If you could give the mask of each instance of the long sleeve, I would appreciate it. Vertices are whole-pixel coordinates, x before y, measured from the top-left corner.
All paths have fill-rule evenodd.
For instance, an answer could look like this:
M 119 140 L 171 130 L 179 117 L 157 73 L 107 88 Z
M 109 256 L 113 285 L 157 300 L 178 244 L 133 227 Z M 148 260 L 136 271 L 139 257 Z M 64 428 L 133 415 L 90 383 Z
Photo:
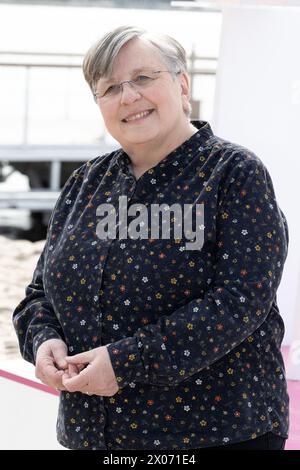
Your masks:
M 84 166 L 72 173 L 61 192 L 60 195 L 52 212 L 48 227 L 46 243 L 36 265 L 31 283 L 26 287 L 24 299 L 18 304 L 13 313 L 13 324 L 18 338 L 20 350 L 23 358 L 31 363 L 35 364 L 36 354 L 38 347 L 45 341 L 53 338 L 64 339 L 64 335 L 60 324 L 54 310 L 45 293 L 43 280 L 44 270 L 45 256 L 49 247 L 49 242 L 50 234 L 55 214 L 59 212 L 59 217 L 60 221 L 66 214 L 62 207 L 65 207 L 65 196 L 69 195 L 76 187 L 76 182 L 79 170 Z
M 261 326 L 270 312 L 282 276 L 283 266 L 287 255 L 288 239 L 288 231 L 285 219 L 276 202 L 272 182 L 266 168 L 259 160 L 254 158 L 240 163 L 234 168 L 219 192 L 218 207 L 216 216 L 215 265 L 214 276 L 204 296 L 192 300 L 169 315 L 161 316 L 157 322 L 140 328 L 131 336 L 112 343 L 107 346 L 118 382 L 121 388 L 132 382 L 142 382 L 158 385 L 174 386 L 222 358 L 244 341 Z
M 37 263 L 31 283 L 25 288 L 25 298 L 18 304 L 13 313 L 13 323 L 17 334 L 21 353 L 24 359 L 34 364 L 38 347 L 46 340 L 54 338 L 63 339 L 63 333 L 54 311 L 45 293 L 43 282 L 44 259 L 47 242 Z

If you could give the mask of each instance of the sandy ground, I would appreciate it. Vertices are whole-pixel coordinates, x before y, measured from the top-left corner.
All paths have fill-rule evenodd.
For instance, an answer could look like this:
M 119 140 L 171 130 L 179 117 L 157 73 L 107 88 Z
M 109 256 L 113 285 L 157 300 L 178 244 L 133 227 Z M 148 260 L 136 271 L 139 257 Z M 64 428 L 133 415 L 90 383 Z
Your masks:
M 25 288 L 31 281 L 34 269 L 45 242 L 45 241 L 32 242 L 25 240 L 12 240 L 0 235 L 0 360 L 19 358 L 20 356 L 17 338 L 12 323 L 12 313 L 16 306 L 25 297 Z

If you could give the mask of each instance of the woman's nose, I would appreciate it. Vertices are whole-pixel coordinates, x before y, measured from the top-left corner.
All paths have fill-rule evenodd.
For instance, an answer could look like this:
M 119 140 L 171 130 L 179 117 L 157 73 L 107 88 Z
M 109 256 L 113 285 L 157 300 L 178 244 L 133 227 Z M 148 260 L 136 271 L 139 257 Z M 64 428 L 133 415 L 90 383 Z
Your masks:
M 135 101 L 141 97 L 140 93 L 133 87 L 131 83 L 125 83 L 122 85 L 121 94 L 121 103 L 124 104 L 131 103 Z

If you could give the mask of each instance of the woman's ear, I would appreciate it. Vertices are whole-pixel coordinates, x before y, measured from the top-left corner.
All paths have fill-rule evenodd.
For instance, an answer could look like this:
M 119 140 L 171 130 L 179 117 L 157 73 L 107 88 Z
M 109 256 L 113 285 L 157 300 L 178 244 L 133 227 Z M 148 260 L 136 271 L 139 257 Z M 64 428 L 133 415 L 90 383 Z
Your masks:
M 180 77 L 180 85 L 181 89 L 182 105 L 184 110 L 186 110 L 189 108 L 190 98 L 190 79 L 189 75 L 185 72 L 181 72 Z

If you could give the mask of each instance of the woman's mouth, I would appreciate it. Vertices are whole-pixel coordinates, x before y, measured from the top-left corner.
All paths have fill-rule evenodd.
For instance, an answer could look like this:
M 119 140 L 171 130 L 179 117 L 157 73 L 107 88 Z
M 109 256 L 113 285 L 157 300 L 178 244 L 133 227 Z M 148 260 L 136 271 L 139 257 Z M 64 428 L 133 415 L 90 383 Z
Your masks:
M 138 113 L 126 119 L 124 119 L 121 121 L 125 123 L 132 124 L 139 123 L 144 121 L 151 115 L 154 110 L 155 109 L 149 109 L 151 110 L 146 110 L 140 113 Z

